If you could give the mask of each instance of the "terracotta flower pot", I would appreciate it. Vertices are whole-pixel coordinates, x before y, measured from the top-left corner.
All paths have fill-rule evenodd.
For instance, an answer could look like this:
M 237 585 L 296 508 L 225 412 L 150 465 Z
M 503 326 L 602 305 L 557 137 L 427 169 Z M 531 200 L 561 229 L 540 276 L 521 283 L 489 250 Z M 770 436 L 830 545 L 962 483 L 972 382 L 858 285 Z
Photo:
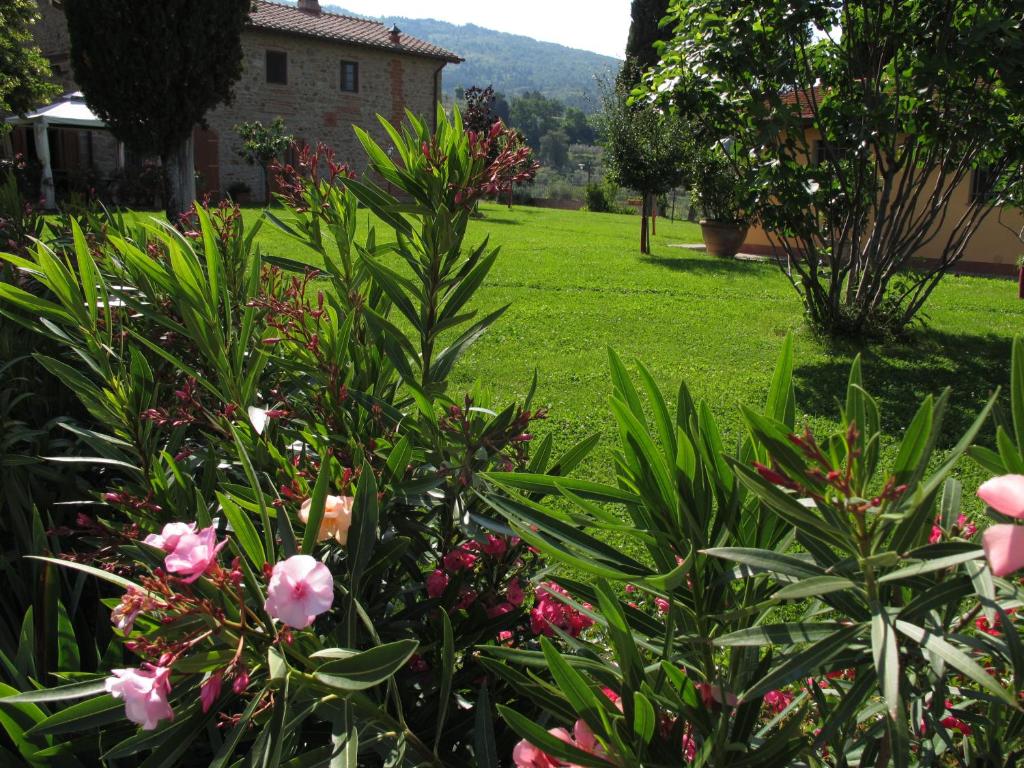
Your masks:
M 700 224 L 706 249 L 709 254 L 724 258 L 732 258 L 738 253 L 744 242 L 749 228 L 748 224 L 744 222 L 729 222 L 701 220 Z

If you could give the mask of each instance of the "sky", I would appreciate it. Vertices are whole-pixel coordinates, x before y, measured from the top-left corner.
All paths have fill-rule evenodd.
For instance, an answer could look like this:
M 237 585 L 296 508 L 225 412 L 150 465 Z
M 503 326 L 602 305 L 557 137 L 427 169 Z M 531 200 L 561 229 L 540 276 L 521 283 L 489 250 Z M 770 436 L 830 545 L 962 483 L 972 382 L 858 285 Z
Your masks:
M 540 40 L 623 58 L 630 22 L 630 0 L 514 0 L 510 2 L 482 2 L 475 0 L 321 0 L 322 4 L 337 5 L 355 14 L 373 17 L 400 16 L 410 18 L 433 18 L 462 25 L 467 23 L 504 32 L 526 35 Z

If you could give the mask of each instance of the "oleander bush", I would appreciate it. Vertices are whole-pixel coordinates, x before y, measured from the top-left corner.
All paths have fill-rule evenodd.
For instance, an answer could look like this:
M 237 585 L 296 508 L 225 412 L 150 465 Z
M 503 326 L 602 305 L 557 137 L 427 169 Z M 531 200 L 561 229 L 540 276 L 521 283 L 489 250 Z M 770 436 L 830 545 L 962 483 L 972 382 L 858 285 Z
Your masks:
M 855 362 L 835 434 L 815 435 L 796 423 L 792 340 L 786 340 L 764 409 L 743 409 L 748 435 L 726 448 L 712 411 L 681 386 L 673 411 L 642 364 L 637 384 L 617 354 L 609 354 L 619 446 L 611 476 L 599 483 L 572 476 L 599 438 L 595 435 L 556 457 L 552 438 L 533 440 L 534 425 L 548 414 L 533 398 L 495 406 L 482 388 L 453 392 L 449 378 L 460 357 L 505 311 L 477 314 L 473 299 L 500 254 L 465 237 L 475 201 L 507 183 L 521 159 L 440 112 L 435 133 L 412 114 L 401 127 L 384 123 L 395 158 L 358 130 L 372 172 L 359 179 L 324 146 L 302 148 L 294 164 L 274 166 L 280 206 L 247 231 L 234 205 L 201 205 L 175 225 L 104 211 L 70 212 L 5 254 L 0 299 L 5 334 L 20 345 L 0 392 L 4 567 L 15 590 L 0 614 L 0 752 L 3 764 L 70 766 L 519 766 L 1013 765 L 1024 749 L 1018 694 L 1024 656 L 1017 625 L 1024 508 L 1024 341 L 1015 343 L 1009 417 L 991 402 L 951 452 L 935 451 L 949 392 L 923 402 L 891 463 L 881 464 L 882 418 Z M 982 533 L 961 511 L 955 465 L 967 452 L 995 476 L 978 490 L 997 522 Z M 260 226 L 275 227 L 320 256 L 320 270 L 259 250 Z M 997 425 L 994 448 L 975 445 L 992 412 Z M 41 376 L 62 394 L 35 387 Z M 356 228 L 369 211 L 376 226 Z

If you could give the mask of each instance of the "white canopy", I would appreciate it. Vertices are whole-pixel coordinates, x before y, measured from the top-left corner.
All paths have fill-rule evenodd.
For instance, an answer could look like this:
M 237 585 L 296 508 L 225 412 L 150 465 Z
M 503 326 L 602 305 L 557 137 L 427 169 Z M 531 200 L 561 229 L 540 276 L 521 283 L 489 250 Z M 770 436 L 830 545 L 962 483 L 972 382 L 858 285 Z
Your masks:
M 15 116 L 6 118 L 6 123 L 18 126 L 28 126 L 43 122 L 52 126 L 63 126 L 90 129 L 104 129 L 107 125 L 90 110 L 85 101 L 81 91 L 66 94 L 56 101 L 27 114 L 23 117 Z
M 41 178 L 41 192 L 47 209 L 55 208 L 55 192 L 49 146 L 48 130 L 51 126 L 84 129 L 106 129 L 106 124 L 95 115 L 86 104 L 81 91 L 66 94 L 51 104 L 38 109 L 22 117 L 16 116 L 6 118 L 5 122 L 14 126 L 32 128 L 37 158 L 42 167 Z M 118 144 L 118 167 L 123 167 L 123 145 Z

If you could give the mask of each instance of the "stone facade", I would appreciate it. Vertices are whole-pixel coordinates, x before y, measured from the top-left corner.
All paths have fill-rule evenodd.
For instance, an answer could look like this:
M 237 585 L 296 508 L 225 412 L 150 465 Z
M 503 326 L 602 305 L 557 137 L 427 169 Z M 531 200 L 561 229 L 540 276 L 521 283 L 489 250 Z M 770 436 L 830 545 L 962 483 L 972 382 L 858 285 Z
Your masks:
M 234 87 L 232 103 L 213 109 L 206 117 L 207 128 L 194 131 L 199 193 L 221 194 L 244 185 L 252 201 L 265 201 L 265 189 L 261 170 L 240 157 L 241 142 L 234 127 L 241 123 L 258 120 L 266 124 L 281 116 L 289 133 L 299 142 L 312 145 L 321 142 L 334 148 L 338 158 L 361 172 L 366 166 L 365 156 L 351 127 L 360 125 L 385 147 L 389 146 L 387 135 L 376 119 L 379 114 L 394 123 L 402 121 L 406 108 L 433 123 L 435 106 L 441 95 L 442 68 L 457 57 L 420 41 L 387 31 L 379 24 L 319 13 L 315 1 L 304 0 L 305 11 L 260 2 L 261 12 L 297 14 L 310 29 L 307 33 L 268 28 L 252 24 L 243 30 L 244 67 L 242 77 Z M 34 37 L 55 68 L 55 75 L 67 92 L 77 89 L 71 72 L 67 29 L 59 1 L 38 0 L 42 16 Z M 267 50 L 287 55 L 287 84 L 270 83 L 267 77 Z M 358 92 L 342 91 L 342 61 L 358 63 Z M 100 139 L 104 151 L 90 155 L 100 176 L 112 174 L 114 155 Z M 370 44 L 338 39 L 337 25 L 362 27 L 357 33 L 370 35 Z
M 279 116 L 283 118 L 288 131 L 299 143 L 314 144 L 320 141 L 334 148 L 339 158 L 361 172 L 365 166 L 365 157 L 351 126 L 358 125 L 387 147 L 387 136 L 376 118 L 378 114 L 393 122 L 402 120 L 406 108 L 431 121 L 440 89 L 442 61 L 270 31 L 250 29 L 243 36 L 245 63 L 242 79 L 235 86 L 233 103 L 217 108 L 207 115 L 208 130 L 217 137 L 219 186 L 222 191 L 239 182 L 249 186 L 255 199 L 262 199 L 262 172 L 239 156 L 241 145 L 234 126 L 246 121 L 258 120 L 266 124 Z M 266 51 L 280 51 L 287 54 L 287 85 L 266 82 Z M 341 91 L 341 61 L 358 63 L 358 93 Z M 202 154 L 201 144 L 213 138 L 197 131 L 197 158 Z M 203 176 L 203 162 L 197 163 Z

